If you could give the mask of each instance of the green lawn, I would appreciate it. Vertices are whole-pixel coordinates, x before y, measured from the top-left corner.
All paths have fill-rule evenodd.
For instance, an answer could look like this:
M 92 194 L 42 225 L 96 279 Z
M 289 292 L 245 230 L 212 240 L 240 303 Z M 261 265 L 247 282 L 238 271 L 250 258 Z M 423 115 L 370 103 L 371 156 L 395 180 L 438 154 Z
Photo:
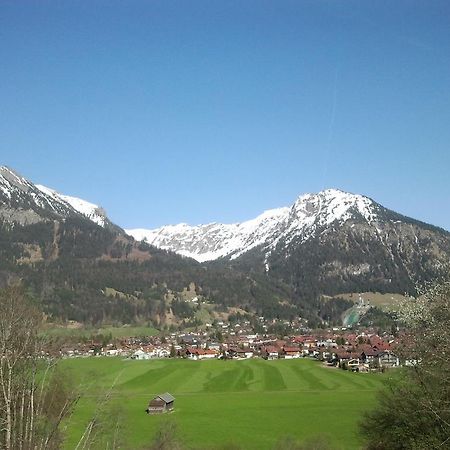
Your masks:
M 133 361 L 116 358 L 67 359 L 61 363 L 83 387 L 86 395 L 80 400 L 67 428 L 67 449 L 74 448 L 97 404 L 103 397 L 106 390 L 117 380 L 112 392 L 111 402 L 123 412 L 123 437 L 126 441 L 125 449 L 138 449 L 150 442 L 161 420 L 175 420 L 183 441 L 193 448 L 215 448 L 221 444 L 234 442 L 246 449 L 270 449 L 281 436 L 291 435 L 300 441 L 316 435 L 328 435 L 337 449 L 359 449 L 360 441 L 357 435 L 357 424 L 362 412 L 373 405 L 375 392 L 381 385 L 386 375 L 372 374 L 357 374 L 323 367 L 320 363 L 309 359 L 266 361 L 258 359 L 242 361 L 198 361 L 176 360 Z M 148 416 L 144 411 L 152 395 L 168 391 L 176 397 L 174 412 L 160 416 Z
M 51 336 L 55 336 L 79 338 L 88 338 L 94 335 L 102 334 L 103 335 L 107 335 L 111 334 L 112 338 L 114 338 L 144 336 L 153 336 L 159 333 L 157 329 L 151 327 L 141 326 L 129 326 L 117 327 L 109 326 L 111 327 L 95 328 L 76 328 L 54 327 L 48 328 L 43 331 L 42 334 Z

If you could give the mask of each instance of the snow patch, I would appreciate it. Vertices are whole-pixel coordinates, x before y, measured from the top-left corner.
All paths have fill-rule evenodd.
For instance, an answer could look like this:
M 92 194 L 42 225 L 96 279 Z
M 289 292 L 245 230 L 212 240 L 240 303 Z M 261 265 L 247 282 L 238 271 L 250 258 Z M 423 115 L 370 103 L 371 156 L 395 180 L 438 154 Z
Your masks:
M 57 201 L 62 201 L 97 224 L 103 227 L 105 226 L 105 214 L 99 206 L 89 202 L 76 197 L 69 196 L 61 194 L 54 190 L 42 185 L 35 185 L 39 190 Z
M 213 260 L 225 257 L 234 259 L 251 250 L 260 246 L 264 247 L 266 261 L 279 242 L 284 241 L 288 245 L 295 240 L 303 242 L 314 236 L 317 230 L 328 226 L 337 221 L 341 224 L 351 219 L 357 214 L 361 216 L 370 224 L 377 219 L 376 206 L 369 198 L 333 189 L 329 189 L 315 194 L 306 194 L 299 197 L 292 207 L 279 208 L 266 211 L 254 219 L 240 223 L 228 224 L 211 223 L 204 225 L 191 226 L 185 223 L 166 226 L 151 230 L 145 229 L 130 229 L 125 231 L 139 241 L 144 239 L 150 244 L 163 249 L 173 251 L 181 255 L 193 258 L 200 262 Z

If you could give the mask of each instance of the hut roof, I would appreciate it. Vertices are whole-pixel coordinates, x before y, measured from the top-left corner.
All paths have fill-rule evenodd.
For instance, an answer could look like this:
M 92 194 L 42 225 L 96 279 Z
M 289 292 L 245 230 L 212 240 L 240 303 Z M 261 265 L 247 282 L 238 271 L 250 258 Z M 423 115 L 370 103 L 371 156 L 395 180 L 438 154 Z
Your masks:
M 171 394 L 166 392 L 167 393 L 157 395 L 158 398 L 162 399 L 165 403 L 169 403 L 174 401 L 175 399 Z

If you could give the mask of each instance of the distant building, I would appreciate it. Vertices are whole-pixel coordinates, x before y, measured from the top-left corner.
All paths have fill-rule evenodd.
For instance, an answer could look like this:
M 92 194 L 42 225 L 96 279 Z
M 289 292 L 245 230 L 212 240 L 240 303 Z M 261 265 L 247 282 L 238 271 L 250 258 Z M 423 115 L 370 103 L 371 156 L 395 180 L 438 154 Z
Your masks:
M 400 363 L 399 359 L 396 355 L 391 352 L 387 350 L 380 353 L 379 352 L 378 358 L 380 367 L 388 368 L 397 367 L 401 364 Z
M 205 349 L 188 347 L 185 351 L 185 356 L 189 359 L 194 360 L 209 359 L 213 359 L 217 357 L 218 355 L 217 351 L 210 349 Z
M 147 353 L 140 349 L 139 349 L 132 354 L 131 359 L 142 360 L 146 360 L 151 358 L 151 356 Z
M 287 346 L 283 346 L 282 353 L 285 359 L 292 359 L 299 358 L 303 355 L 302 354 L 299 347 L 297 346 L 289 346 L 285 345 Z
M 273 346 L 267 346 L 262 350 L 261 354 L 264 359 L 271 360 L 278 359 L 279 357 L 279 350 L 277 347 Z
M 157 414 L 166 412 L 170 411 L 174 409 L 174 402 L 175 398 L 170 394 L 166 392 L 167 393 L 161 394 L 156 396 L 150 401 L 146 410 L 147 414 Z

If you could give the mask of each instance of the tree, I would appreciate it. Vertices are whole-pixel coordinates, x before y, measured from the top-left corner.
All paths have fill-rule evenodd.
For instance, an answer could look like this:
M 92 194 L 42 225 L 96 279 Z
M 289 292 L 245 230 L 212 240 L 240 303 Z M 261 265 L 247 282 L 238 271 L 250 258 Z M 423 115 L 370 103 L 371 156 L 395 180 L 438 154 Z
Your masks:
M 441 449 L 450 447 L 450 282 L 432 286 L 417 299 L 410 299 L 399 312 L 399 317 L 407 326 L 410 332 L 402 338 L 402 345 L 396 352 L 405 361 L 409 361 L 409 366 L 404 368 L 401 372 L 389 380 L 387 387 L 379 395 L 379 400 L 376 409 L 366 415 L 360 427 L 367 442 L 367 448 L 372 450 L 385 449 Z
M 21 286 L 15 285 L 0 291 L 0 447 L 8 449 L 48 449 L 59 448 L 61 442 L 60 425 L 63 419 L 69 414 L 76 399 L 64 381 L 64 375 L 58 372 L 54 363 L 50 358 L 44 357 L 41 347 L 41 342 L 37 333 L 43 316 L 25 293 Z
M 183 446 L 178 438 L 178 431 L 176 423 L 167 419 L 166 421 L 161 422 L 160 426 L 148 450 L 182 450 Z

